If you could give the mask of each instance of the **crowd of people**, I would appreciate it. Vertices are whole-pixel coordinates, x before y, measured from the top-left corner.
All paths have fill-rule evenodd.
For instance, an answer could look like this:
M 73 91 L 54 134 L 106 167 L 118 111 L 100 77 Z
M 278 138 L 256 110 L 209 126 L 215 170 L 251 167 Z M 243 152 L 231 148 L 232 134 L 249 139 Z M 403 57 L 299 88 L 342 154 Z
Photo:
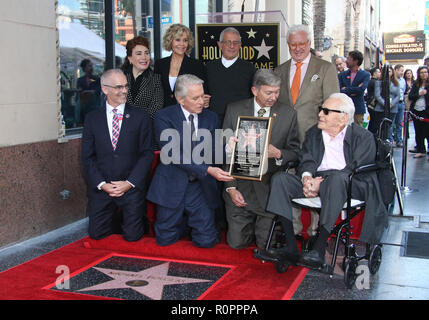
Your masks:
M 86 114 L 82 140 L 82 160 L 88 188 L 89 236 L 94 239 L 101 239 L 113 233 L 113 220 L 118 207 L 122 214 L 121 232 L 126 241 L 138 241 L 147 230 L 146 199 L 156 204 L 157 215 L 154 227 L 157 244 L 161 246 L 171 245 L 184 237 L 189 237 L 197 247 L 210 248 L 219 242 L 224 231 L 228 245 L 239 250 L 254 244 L 264 250 L 273 219 L 278 214 L 286 237 L 286 246 L 268 250 L 264 253 L 271 257 L 285 257 L 294 263 L 299 260 L 312 267 L 323 263 L 327 239 L 346 196 L 347 175 L 355 166 L 372 163 L 375 158 L 375 142 L 370 135 L 378 133 L 379 124 L 384 116 L 385 97 L 378 67 L 368 72 L 362 69 L 363 55 L 358 51 L 351 51 L 346 58 L 338 57 L 333 64 L 318 57 L 319 53 L 311 49 L 311 33 L 306 25 L 297 25 L 289 28 L 287 38 L 291 58 L 272 70 L 264 69 L 256 70 L 252 64 L 240 58 L 241 33 L 232 27 L 225 28 L 220 35 L 218 45 L 223 57 L 205 64 L 188 56 L 195 44 L 191 29 L 181 24 L 172 24 L 163 37 L 163 47 L 172 55 L 155 61 L 152 68 L 149 41 L 140 35 L 128 41 L 125 61 L 121 69 L 106 70 L 98 83 L 105 98 L 105 106 Z M 239 116 L 271 117 L 273 121 L 270 140 L 267 150 L 268 167 L 261 181 L 233 178 L 229 173 L 226 159 L 230 158 L 238 139 L 234 137 L 225 139 L 221 164 L 215 161 L 215 151 L 200 147 L 204 143 L 218 139 L 216 129 L 236 131 Z M 429 117 L 428 67 L 420 67 L 415 82 L 412 71 L 398 65 L 389 69 L 391 127 L 387 138 L 397 146 L 403 146 L 402 122 L 404 110 L 409 108 L 415 116 L 416 144 L 415 159 L 426 155 L 424 138 L 429 139 L 427 123 L 418 119 Z M 387 209 L 382 205 L 380 189 L 374 174 L 365 174 L 363 180 L 356 184 L 352 194 L 368 203 L 372 213 L 365 216 L 363 240 L 377 244 L 387 223 Z M 303 255 L 299 254 L 295 239 L 302 237 L 301 211 L 292 209 L 290 198 L 301 195 L 308 197 L 320 196 L 323 205 L 321 215 L 312 212 L 308 235 L 318 235 L 313 250 Z M 292 160 L 300 162 L 295 174 L 285 173 L 284 166 Z M 160 150 L 161 161 L 150 178 L 155 150 Z M 367 131 L 363 128 L 366 109 L 371 117 Z M 194 161 L 195 154 L 204 161 Z M 88 76 L 87 83 L 95 82 Z M 175 134 L 165 135 L 173 129 Z

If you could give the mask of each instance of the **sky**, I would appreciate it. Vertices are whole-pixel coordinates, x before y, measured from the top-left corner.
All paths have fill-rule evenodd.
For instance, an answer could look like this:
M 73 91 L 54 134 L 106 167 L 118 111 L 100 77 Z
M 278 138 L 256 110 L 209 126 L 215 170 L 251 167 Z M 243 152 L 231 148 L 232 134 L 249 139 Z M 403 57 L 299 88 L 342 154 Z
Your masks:
M 380 13 L 381 21 L 381 32 L 386 32 L 409 31 L 407 30 L 398 30 L 405 28 L 406 25 L 410 26 L 409 22 L 417 22 L 417 30 L 424 30 L 425 14 L 425 6 L 426 0 L 381 0 L 381 9 Z M 411 23 L 412 26 L 416 24 Z

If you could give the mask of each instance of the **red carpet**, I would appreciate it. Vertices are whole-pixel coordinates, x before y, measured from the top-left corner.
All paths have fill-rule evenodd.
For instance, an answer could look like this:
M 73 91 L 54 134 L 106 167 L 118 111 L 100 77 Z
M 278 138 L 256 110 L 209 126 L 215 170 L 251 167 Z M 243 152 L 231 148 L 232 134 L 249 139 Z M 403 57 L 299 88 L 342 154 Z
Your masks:
M 196 298 L 202 300 L 275 300 L 290 299 L 307 273 L 307 269 L 299 267 L 290 267 L 286 273 L 278 274 L 275 270 L 272 263 L 262 263 L 253 257 L 253 249 L 235 250 L 230 248 L 225 244 L 219 244 L 210 249 L 201 249 L 196 247 L 189 241 L 182 241 L 167 247 L 159 247 L 155 242 L 154 238 L 148 237 L 134 243 L 125 242 L 120 235 L 114 235 L 105 239 L 96 241 L 86 238 L 51 252 L 40 257 L 0 273 L 0 299 L 5 300 L 75 300 L 114 299 L 110 297 L 95 296 L 82 291 L 78 293 L 55 290 L 55 285 L 64 275 L 64 270 L 69 269 L 71 281 L 85 270 L 89 270 L 97 264 L 112 256 L 150 259 L 141 261 L 157 261 L 159 269 L 162 264 L 185 263 L 185 265 L 209 267 L 226 270 L 224 274 L 220 274 L 209 288 Z

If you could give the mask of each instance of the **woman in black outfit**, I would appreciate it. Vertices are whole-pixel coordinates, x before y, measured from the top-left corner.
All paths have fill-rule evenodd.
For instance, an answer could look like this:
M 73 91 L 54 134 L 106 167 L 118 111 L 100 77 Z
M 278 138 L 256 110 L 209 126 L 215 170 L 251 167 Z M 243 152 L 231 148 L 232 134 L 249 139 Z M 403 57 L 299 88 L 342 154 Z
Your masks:
M 128 81 L 129 89 L 127 98 L 127 102 L 137 107 L 140 107 L 150 114 L 152 121 L 155 113 L 163 107 L 164 97 L 161 80 L 159 75 L 154 73 L 150 67 L 151 59 L 149 47 L 149 41 L 145 37 L 137 36 L 127 42 L 126 49 L 127 53 L 127 57 L 122 67 Z
M 154 71 L 162 76 L 161 77 L 164 93 L 164 106 L 174 105 L 177 104 L 174 94 L 175 81 L 179 75 L 188 74 L 192 74 L 198 77 L 204 81 L 204 91 L 207 92 L 206 79 L 206 73 L 204 64 L 201 61 L 188 57 L 194 46 L 194 39 L 192 33 L 189 28 L 181 24 L 172 24 L 167 30 L 163 38 L 163 48 L 168 51 L 173 51 L 170 56 L 155 61 Z M 206 94 L 204 97 L 205 104 L 203 105 L 208 108 L 210 96 Z
M 417 73 L 417 79 L 411 88 L 408 97 L 410 99 L 411 103 L 410 109 L 412 113 L 419 117 L 425 118 L 427 121 L 429 118 L 429 70 L 427 66 L 423 66 L 418 68 Z M 425 139 L 429 139 L 429 123 L 424 121 L 419 120 L 414 118 L 413 120 L 414 124 L 416 141 L 416 150 L 417 152 L 414 156 L 414 158 L 423 158 L 426 154 Z

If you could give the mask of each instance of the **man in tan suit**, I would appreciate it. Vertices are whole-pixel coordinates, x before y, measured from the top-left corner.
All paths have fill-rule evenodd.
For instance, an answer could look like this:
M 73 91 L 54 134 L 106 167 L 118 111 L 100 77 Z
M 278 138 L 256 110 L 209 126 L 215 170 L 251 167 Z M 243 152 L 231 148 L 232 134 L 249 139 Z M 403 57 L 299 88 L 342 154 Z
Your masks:
M 336 68 L 333 64 L 312 55 L 310 51 L 311 41 L 311 35 L 307 26 L 303 25 L 294 25 L 289 28 L 287 37 L 289 50 L 292 58 L 280 65 L 275 69 L 275 73 L 281 77 L 281 89 L 279 98 L 279 102 L 292 107 L 296 110 L 298 123 L 300 144 L 302 145 L 304 141 L 306 130 L 318 123 L 318 109 L 331 94 L 339 92 L 339 86 Z M 302 231 L 301 214 L 301 210 L 294 210 L 294 230 L 296 235 L 300 235 Z M 312 222 L 307 233 L 311 235 L 315 234 L 318 222 L 318 218 L 316 214 L 312 212 Z

